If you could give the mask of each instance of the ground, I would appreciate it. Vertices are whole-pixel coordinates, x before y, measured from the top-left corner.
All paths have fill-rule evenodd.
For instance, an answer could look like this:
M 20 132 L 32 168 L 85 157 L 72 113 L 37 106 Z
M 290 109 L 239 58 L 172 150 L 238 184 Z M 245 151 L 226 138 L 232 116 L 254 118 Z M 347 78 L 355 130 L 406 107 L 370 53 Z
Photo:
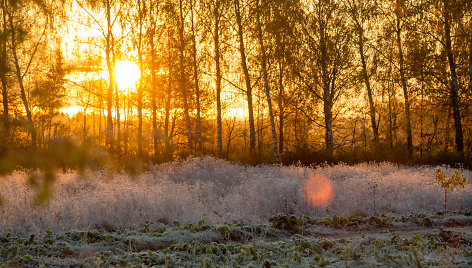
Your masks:
M 183 226 L 178 222 L 168 225 L 160 223 L 154 224 L 147 224 L 138 229 L 91 229 L 87 231 L 71 231 L 47 232 L 26 236 L 16 236 L 9 234 L 0 236 L 0 265 L 8 267 L 27 266 L 31 267 L 46 266 L 70 266 L 93 267 L 128 266 L 155 266 L 178 267 L 187 266 L 222 267 L 247 266 L 262 267 L 282 266 L 375 267 L 470 267 L 472 263 L 472 213 L 467 211 L 430 214 L 415 214 L 399 217 L 385 215 L 313 218 L 278 215 L 261 224 L 247 224 L 243 222 L 231 224 L 208 225 L 201 221 L 196 225 L 188 224 Z
M 387 163 L 309 167 L 272 165 L 253 167 L 244 166 L 212 158 L 194 158 L 153 167 L 148 171 L 134 176 L 124 173 L 113 173 L 102 170 L 79 173 L 69 171 L 59 174 L 53 189 L 53 196 L 42 206 L 35 205 L 35 189 L 28 184 L 29 172 L 23 171 L 14 173 L 0 180 L 0 195 L 5 199 L 0 209 L 0 267 L 70 267 L 162 266 L 169 267 L 201 266 L 218 267 L 270 267 L 274 266 L 291 267 L 329 266 L 334 267 L 472 267 L 472 186 L 469 182 L 464 188 L 450 193 L 445 213 L 443 192 L 434 179 L 436 167 L 406 167 Z M 468 177 L 472 177 L 470 170 L 459 170 Z M 446 174 L 450 174 L 453 168 L 442 166 Z

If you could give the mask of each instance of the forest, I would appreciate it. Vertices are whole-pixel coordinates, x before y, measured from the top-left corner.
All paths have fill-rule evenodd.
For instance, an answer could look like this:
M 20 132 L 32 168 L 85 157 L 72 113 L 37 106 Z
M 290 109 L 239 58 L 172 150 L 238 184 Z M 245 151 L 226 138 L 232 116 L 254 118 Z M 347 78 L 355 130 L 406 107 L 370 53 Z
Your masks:
M 0 76 L 2 95 L 1 154 L 5 157 L 17 152 L 48 151 L 59 143 L 74 148 L 86 148 L 96 155 L 100 152 L 118 159 L 147 159 L 157 163 L 184 157 L 209 155 L 246 163 L 303 163 L 381 161 L 427 163 L 470 163 L 472 152 L 472 3 L 467 0 L 442 1 L 438 0 L 324 0 L 316 1 L 294 0 L 100 0 L 1 0 Z
M 472 43 L 472 0 L 0 0 L 0 80 L 1 86 L 0 131 L 0 267 L 445 267 L 472 267 Z

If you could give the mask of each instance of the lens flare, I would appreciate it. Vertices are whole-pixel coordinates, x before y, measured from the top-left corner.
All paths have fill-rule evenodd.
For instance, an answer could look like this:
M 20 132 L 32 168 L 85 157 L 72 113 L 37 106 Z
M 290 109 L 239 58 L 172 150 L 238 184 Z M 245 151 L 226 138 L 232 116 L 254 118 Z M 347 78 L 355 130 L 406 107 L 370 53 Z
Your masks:
M 302 195 L 305 201 L 309 206 L 313 207 L 325 207 L 330 204 L 334 197 L 334 188 L 330 180 L 326 176 L 315 174 L 306 179 L 302 186 Z

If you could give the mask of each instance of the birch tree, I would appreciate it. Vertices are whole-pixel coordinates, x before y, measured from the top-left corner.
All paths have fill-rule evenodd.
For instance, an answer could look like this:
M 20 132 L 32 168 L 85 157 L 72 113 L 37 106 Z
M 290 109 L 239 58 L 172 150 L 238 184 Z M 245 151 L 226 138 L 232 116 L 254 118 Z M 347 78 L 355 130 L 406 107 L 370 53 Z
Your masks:
M 275 126 L 275 122 L 272 107 L 271 94 L 268 75 L 267 57 L 266 53 L 266 49 L 264 44 L 264 40 L 261 20 L 260 15 L 260 1 L 258 0 L 256 2 L 256 11 L 257 27 L 257 31 L 258 39 L 260 47 L 262 59 L 262 63 L 261 65 L 264 78 L 264 84 L 266 95 L 268 107 L 272 136 L 273 141 L 274 157 L 278 160 L 277 136 Z
M 47 6 L 40 3 L 37 5 L 32 1 L 2 1 L 2 11 L 4 14 L 4 27 L 8 24 L 9 40 L 8 45 L 11 52 L 11 56 L 14 67 L 14 72 L 20 92 L 20 98 L 23 104 L 27 119 L 28 126 L 31 137 L 31 141 L 32 147 L 36 147 L 37 143 L 37 134 L 32 114 L 30 102 L 28 98 L 28 89 L 25 83 L 25 78 L 30 73 L 32 64 L 36 59 L 41 45 L 44 41 L 49 22 Z M 39 14 L 37 20 L 32 20 L 27 14 L 27 10 L 33 10 Z M 38 31 L 36 36 L 32 35 L 33 30 Z M 26 54 L 26 59 L 23 58 Z
M 365 34 L 368 30 L 369 23 L 372 23 L 372 18 L 375 17 L 376 6 L 373 2 L 366 0 L 345 0 L 345 4 L 346 12 L 351 21 L 350 25 L 353 30 L 353 34 L 357 36 L 353 38 L 358 49 L 358 53 L 360 58 L 362 71 L 361 71 L 367 93 L 369 108 L 369 113 L 374 139 L 377 143 L 379 139 L 379 132 L 376 120 L 376 109 L 373 97 L 374 96 L 370 78 L 371 74 L 369 73 L 366 52 L 366 43 L 369 41 Z
M 340 14 L 341 10 L 338 1 L 324 1 L 320 0 L 311 2 L 309 6 L 306 6 L 300 18 L 299 26 L 304 38 L 300 57 L 307 57 L 306 61 L 295 68 L 295 72 L 298 77 L 300 85 L 317 99 L 322 102 L 323 123 L 316 123 L 324 128 L 325 136 L 325 149 L 330 158 L 333 156 L 334 145 L 333 124 L 334 117 L 333 110 L 334 105 L 345 90 L 349 81 L 351 53 L 349 44 L 350 40 L 350 34 L 348 34 L 346 22 Z
M 189 113 L 188 96 L 188 89 L 186 83 L 185 60 L 185 50 L 186 46 L 185 29 L 186 19 L 184 13 L 185 13 L 183 0 L 179 0 L 178 4 L 179 14 L 178 28 L 179 42 L 179 67 L 180 71 L 179 84 L 179 88 L 182 95 L 183 104 L 184 108 L 184 115 L 185 119 L 187 136 L 188 146 L 188 151 L 192 153 L 193 149 L 192 130 L 190 117 Z
M 256 142 L 255 131 L 254 117 L 253 106 L 253 100 L 251 80 L 247 63 L 247 58 L 245 45 L 244 38 L 244 34 L 245 30 L 243 27 L 242 12 L 241 14 L 240 0 L 234 0 L 234 7 L 236 20 L 238 41 L 239 45 L 239 50 L 241 61 L 241 65 L 244 75 L 246 91 L 246 95 L 248 107 L 248 113 L 250 144 L 250 153 L 252 157 L 253 153 L 254 155 Z

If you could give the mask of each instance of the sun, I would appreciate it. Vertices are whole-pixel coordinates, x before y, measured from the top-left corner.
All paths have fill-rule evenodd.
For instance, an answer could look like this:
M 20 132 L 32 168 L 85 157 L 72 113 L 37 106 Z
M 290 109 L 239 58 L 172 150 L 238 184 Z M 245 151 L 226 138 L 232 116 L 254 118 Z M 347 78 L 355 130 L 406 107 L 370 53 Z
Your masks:
M 120 61 L 116 63 L 115 68 L 115 77 L 118 88 L 123 89 L 128 89 L 135 88 L 137 83 L 140 78 L 140 70 L 138 66 L 134 62 L 128 61 Z

